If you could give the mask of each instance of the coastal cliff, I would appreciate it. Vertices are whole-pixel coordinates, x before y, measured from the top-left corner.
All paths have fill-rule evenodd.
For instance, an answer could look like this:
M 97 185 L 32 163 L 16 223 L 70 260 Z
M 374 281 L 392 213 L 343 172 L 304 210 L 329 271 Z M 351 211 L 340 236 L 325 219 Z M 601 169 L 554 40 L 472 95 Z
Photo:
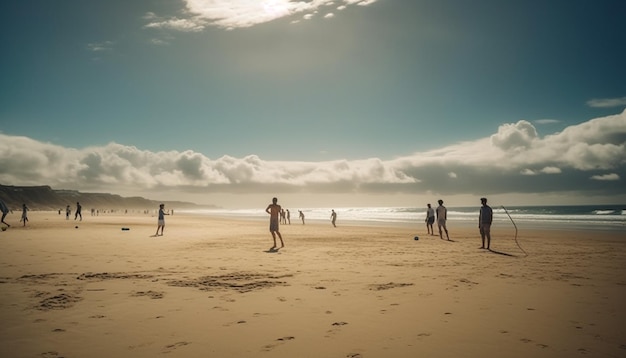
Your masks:
M 56 210 L 64 208 L 68 205 L 73 207 L 78 201 L 86 209 L 95 208 L 106 210 L 131 209 L 147 209 L 158 207 L 159 203 L 164 203 L 171 208 L 193 208 L 201 206 L 194 203 L 175 201 L 157 201 L 148 199 L 141 197 L 123 197 L 119 195 L 107 193 L 84 193 L 74 190 L 57 190 L 53 189 L 49 186 L 13 186 L 0 184 L 0 197 L 7 205 L 12 210 L 21 210 L 22 204 L 26 204 L 31 210 Z

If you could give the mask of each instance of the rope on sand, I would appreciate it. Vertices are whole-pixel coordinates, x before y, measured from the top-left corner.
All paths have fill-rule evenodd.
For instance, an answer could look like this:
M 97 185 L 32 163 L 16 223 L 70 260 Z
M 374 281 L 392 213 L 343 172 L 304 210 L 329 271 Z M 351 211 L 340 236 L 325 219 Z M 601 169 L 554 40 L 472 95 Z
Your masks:
M 525 256 L 529 256 L 528 255 L 525 250 L 521 247 L 518 241 L 518 229 L 513 219 L 507 210 L 504 206 L 501 206 L 504 210 L 507 215 L 511 221 L 515 229 L 515 234 L 514 239 L 518 247 L 525 255 Z

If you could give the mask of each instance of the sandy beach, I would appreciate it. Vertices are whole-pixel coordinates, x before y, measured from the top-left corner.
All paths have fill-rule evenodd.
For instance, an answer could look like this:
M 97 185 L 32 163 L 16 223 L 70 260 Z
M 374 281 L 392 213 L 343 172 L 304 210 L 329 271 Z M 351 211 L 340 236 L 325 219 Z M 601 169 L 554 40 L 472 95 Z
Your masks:
M 267 221 L 184 215 L 167 216 L 164 236 L 155 237 L 156 216 L 143 214 L 84 216 L 82 223 L 51 212 L 30 212 L 27 227 L 17 225 L 18 213 L 6 218 L 13 226 L 0 234 L 0 321 L 0 357 L 318 357 L 626 357 L 626 304 L 626 241 L 622 232 L 535 230 L 519 227 L 518 241 L 528 256 L 517 247 L 512 226 L 493 228 L 492 252 L 478 249 L 480 241 L 477 228 L 449 226 L 452 243 L 427 234 L 423 223 L 417 221 L 415 227 L 347 226 L 316 223 L 281 225 L 286 247 L 273 252 Z

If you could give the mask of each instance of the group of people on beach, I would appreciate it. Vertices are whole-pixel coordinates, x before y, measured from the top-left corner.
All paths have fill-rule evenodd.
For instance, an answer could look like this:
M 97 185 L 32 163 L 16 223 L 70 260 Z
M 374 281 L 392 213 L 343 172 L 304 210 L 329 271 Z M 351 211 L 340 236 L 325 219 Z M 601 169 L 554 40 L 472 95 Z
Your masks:
M 279 228 L 279 215 L 282 219 L 284 211 L 281 206 L 277 203 L 278 199 L 274 197 L 271 204 L 269 204 L 265 211 L 270 215 L 270 225 L 269 229 L 273 239 L 273 245 L 270 249 L 270 251 L 278 250 L 276 238 L 278 237 L 281 243 L 280 249 L 284 247 L 284 242 L 281 234 Z M 330 217 L 333 227 L 337 227 L 336 226 L 337 213 L 332 208 L 331 213 L 331 217 Z M 304 218 L 304 213 L 299 209 L 299 216 L 303 224 L 305 223 Z M 287 209 L 287 213 L 289 212 Z
M 426 218 L 425 218 L 428 234 L 435 236 L 433 226 L 436 219 L 440 238 L 443 239 L 443 232 L 445 232 L 447 241 L 450 241 L 448 229 L 446 225 L 447 217 L 447 209 L 443 204 L 443 200 L 439 199 L 438 202 L 439 206 L 435 209 L 432 208 L 430 203 L 427 204 Z M 491 208 L 487 203 L 487 198 L 483 197 L 480 198 L 481 206 L 479 213 L 478 227 L 481 235 L 482 243 L 480 249 L 490 249 L 491 239 L 490 230 L 493 219 L 493 212 Z
M 269 250 L 277 250 L 277 236 L 281 244 L 280 248 L 284 247 L 284 242 L 279 229 L 279 224 L 290 222 L 290 217 L 289 210 L 283 210 L 278 203 L 278 199 L 274 197 L 271 204 L 268 205 L 265 211 L 270 215 L 270 225 L 269 229 L 273 239 L 273 247 Z M 446 225 L 447 217 L 447 209 L 443 204 L 443 200 L 439 199 L 437 208 L 433 209 L 430 203 L 427 204 L 425 223 L 427 228 L 428 234 L 435 235 L 433 226 L 436 220 L 440 238 L 444 240 L 443 235 L 445 231 L 446 240 L 450 241 L 449 233 Z M 493 219 L 493 212 L 491 208 L 487 203 L 487 197 L 480 198 L 481 206 L 479 213 L 478 227 L 480 232 L 482 243 L 480 249 L 490 249 L 491 237 L 490 230 Z M 164 210 L 164 204 L 160 204 L 158 212 L 157 230 L 154 236 L 162 236 L 164 231 L 165 223 L 164 216 L 170 214 Z M 2 214 L 0 222 L 8 227 L 11 226 L 5 222 L 5 218 L 10 211 L 4 201 L 0 200 L 0 210 Z M 28 221 L 28 214 L 29 208 L 23 203 L 22 210 L 22 214 L 20 222 L 25 226 Z M 75 220 L 79 218 L 82 222 L 82 207 L 78 201 L 76 204 Z M 337 213 L 332 209 L 330 219 L 334 228 L 336 226 Z M 69 204 L 66 209 L 66 218 L 68 221 L 71 211 Z M 303 211 L 299 210 L 299 218 L 305 223 Z
M 427 204 L 426 219 L 425 218 L 428 234 L 435 236 L 433 225 L 436 220 L 440 238 L 443 239 L 443 234 L 445 231 L 446 240 L 450 241 L 449 233 L 446 225 L 447 217 L 447 209 L 443 204 L 443 200 L 439 199 L 437 208 L 433 209 L 430 203 Z M 480 198 L 481 206 L 479 213 L 478 227 L 481 235 L 482 243 L 480 249 L 490 249 L 491 237 L 490 230 L 493 219 L 493 212 L 491 208 L 487 203 L 487 197 Z M 273 239 L 273 245 L 269 250 L 278 250 L 276 238 L 278 237 L 281 244 L 280 248 L 284 247 L 284 242 L 281 234 L 279 230 L 279 218 L 284 212 L 278 203 L 278 199 L 274 197 L 271 204 L 269 204 L 265 211 L 270 215 L 270 225 L 269 229 Z M 331 223 L 335 228 L 337 215 L 333 208 L 331 212 Z M 300 212 L 304 225 L 304 217 L 301 211 Z
M 5 202 L 0 199 L 0 210 L 2 214 L 0 221 L 0 223 L 5 224 L 7 228 L 11 226 L 11 225 L 4 221 L 9 212 L 11 212 L 11 211 L 6 204 Z M 25 205 L 27 204 L 23 204 L 22 207 L 22 214 L 20 219 L 20 223 L 23 223 L 23 226 L 26 226 L 26 224 L 29 220 L 28 219 L 28 212 L 30 209 Z M 4 232 L 5 228 L 3 228 Z

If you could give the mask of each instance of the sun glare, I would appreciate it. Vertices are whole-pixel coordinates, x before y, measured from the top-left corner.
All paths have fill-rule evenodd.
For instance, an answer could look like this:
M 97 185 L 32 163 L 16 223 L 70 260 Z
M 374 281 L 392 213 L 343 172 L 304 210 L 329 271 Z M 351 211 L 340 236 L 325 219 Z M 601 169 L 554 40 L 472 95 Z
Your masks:
M 272 17 L 278 17 L 286 15 L 289 12 L 288 7 L 288 0 L 270 0 L 263 3 L 263 7 L 266 14 Z

